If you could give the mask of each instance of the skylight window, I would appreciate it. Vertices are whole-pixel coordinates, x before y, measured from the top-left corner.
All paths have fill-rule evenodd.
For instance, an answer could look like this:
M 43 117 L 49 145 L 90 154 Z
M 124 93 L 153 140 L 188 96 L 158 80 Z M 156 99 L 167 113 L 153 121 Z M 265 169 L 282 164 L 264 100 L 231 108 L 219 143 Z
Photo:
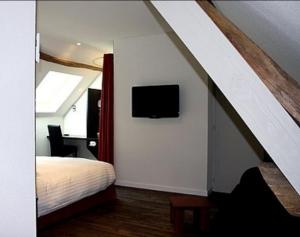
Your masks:
M 53 71 L 49 71 L 37 88 L 36 93 L 36 113 L 55 113 L 72 92 L 82 79 L 82 76 L 75 75 L 57 72 Z

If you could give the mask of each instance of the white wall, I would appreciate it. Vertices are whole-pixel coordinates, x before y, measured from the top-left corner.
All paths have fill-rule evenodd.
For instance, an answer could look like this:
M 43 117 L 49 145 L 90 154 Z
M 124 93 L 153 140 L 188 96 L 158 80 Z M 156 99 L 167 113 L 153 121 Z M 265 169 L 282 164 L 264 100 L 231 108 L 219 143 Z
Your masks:
M 48 125 L 60 125 L 63 133 L 64 129 L 63 117 L 36 117 L 36 155 L 41 156 L 50 156 L 51 154 L 49 141 L 47 137 L 49 135 L 48 130 Z
M 212 177 L 212 188 L 214 191 L 221 192 L 230 193 L 239 182 L 242 175 L 246 170 L 259 164 L 263 158 L 263 149 L 259 143 L 221 92 L 217 89 L 215 89 L 210 102 L 211 111 L 210 109 L 211 116 L 209 120 L 211 124 L 209 131 L 210 142 L 209 159 L 213 167 L 211 171 Z
M 83 94 L 78 100 L 75 104 L 75 110 L 71 107 L 64 117 L 64 133 L 69 134 L 73 136 L 81 136 L 86 137 L 87 135 L 87 89 Z M 102 73 L 100 73 L 100 74 L 97 78 L 88 88 L 101 90 L 102 84 Z
M 72 109 L 73 105 L 64 117 L 64 133 L 76 136 L 81 136 L 86 137 L 87 135 L 87 92 L 84 92 L 84 93 L 80 98 L 74 105 L 76 109 Z
M 202 79 L 187 60 L 166 34 L 146 37 L 132 38 L 114 41 L 115 85 L 115 163 L 117 177 L 117 184 L 143 188 L 205 195 L 207 191 L 207 139 L 208 93 L 206 83 L 206 74 L 202 71 Z M 131 86 L 157 85 L 155 84 L 180 84 L 180 117 L 164 119 L 132 118 L 131 113 Z
M 0 236 L 11 237 L 23 236 L 24 237 L 31 237 L 36 235 L 36 211 L 35 188 L 35 170 L 34 147 L 34 73 L 35 66 L 34 62 L 35 54 L 35 1 L 17 1 L 13 2 L 7 1 L 0 1 L 0 27 L 1 31 L 0 44 L 0 50 L 1 54 L 0 61 L 1 68 L 0 73 L 0 104 L 2 116 L 0 118 L 1 127 L 0 138 L 0 163 L 0 185 L 1 189 L 0 194 L 1 198 L 0 207 Z
M 213 93 L 214 93 L 214 87 L 213 83 L 209 77 L 208 82 L 208 169 L 207 174 L 208 172 L 207 179 L 207 187 L 209 192 L 213 190 L 215 174 L 216 170 L 215 169 L 215 163 L 216 159 L 215 154 L 215 135 L 216 135 L 214 131 L 215 129 L 215 118 L 216 120 L 215 111 L 215 101 Z

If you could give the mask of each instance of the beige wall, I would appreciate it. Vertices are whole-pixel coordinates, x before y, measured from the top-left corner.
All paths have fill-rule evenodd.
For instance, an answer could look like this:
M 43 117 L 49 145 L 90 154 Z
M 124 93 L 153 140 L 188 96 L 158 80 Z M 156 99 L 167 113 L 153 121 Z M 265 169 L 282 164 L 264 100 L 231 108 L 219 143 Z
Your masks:
M 207 191 L 207 139 L 208 93 L 206 84 L 207 76 L 198 66 L 200 73 L 194 70 L 193 66 L 181 52 L 174 43 L 180 44 L 173 35 L 174 42 L 166 35 L 157 35 L 148 37 L 130 38 L 114 42 L 115 70 L 115 161 L 117 176 L 117 184 L 152 189 L 205 195 Z M 131 118 L 131 90 L 132 86 L 158 85 L 156 84 L 180 84 L 180 118 L 153 119 L 143 118 Z

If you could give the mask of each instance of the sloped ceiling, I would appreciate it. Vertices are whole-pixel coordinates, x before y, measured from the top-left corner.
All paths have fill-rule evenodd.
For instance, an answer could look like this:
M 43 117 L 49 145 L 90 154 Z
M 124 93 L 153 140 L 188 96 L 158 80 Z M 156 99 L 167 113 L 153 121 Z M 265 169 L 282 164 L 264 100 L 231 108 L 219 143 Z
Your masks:
M 268 54 L 289 74 L 300 83 L 300 68 L 299 64 L 300 60 L 300 2 L 298 1 L 213 1 L 214 5 L 228 18 L 245 33 Z
M 81 42 L 80 46 L 76 45 L 77 41 L 80 42 L 80 40 L 68 40 L 61 38 L 56 38 L 52 36 L 41 33 L 40 37 L 41 45 L 41 51 L 49 55 L 68 60 L 87 64 L 99 67 L 102 67 L 103 63 L 103 53 L 112 53 L 112 42 L 107 43 L 103 42 L 103 49 L 98 49 L 96 48 Z
M 161 23 L 157 21 L 143 1 L 38 1 L 37 8 L 37 26 L 38 30 L 41 34 L 41 44 L 42 50 L 52 55 L 85 63 L 94 64 L 95 60 L 103 55 L 103 53 L 108 53 L 113 51 L 113 41 L 117 39 L 159 34 L 169 30 L 168 26 L 161 27 Z M 77 42 L 83 43 L 80 47 L 76 47 Z
M 64 59 L 96 66 L 102 66 L 104 53 L 113 53 L 113 41 L 119 39 L 159 34 L 172 30 L 163 22 L 158 22 L 149 9 L 147 5 L 142 1 L 38 1 L 37 8 L 37 30 L 40 34 L 41 40 L 41 51 L 48 54 Z M 37 67 L 37 86 L 49 70 L 54 70 L 67 73 L 71 73 L 83 76 L 84 80 L 74 91 L 57 112 L 53 114 L 43 114 L 43 116 L 63 116 L 68 110 L 78 99 L 82 93 L 82 89 L 85 89 L 98 74 L 93 71 L 71 68 L 53 64 L 42 61 Z M 76 45 L 80 42 L 80 46 Z M 37 115 L 42 117 L 42 114 Z
M 96 65 L 102 65 L 102 53 L 108 53 L 113 51 L 113 40 L 123 38 L 157 34 L 172 30 L 165 24 L 159 23 L 152 14 L 146 4 L 141 1 L 38 1 L 37 20 L 38 18 L 38 30 L 41 34 L 41 45 L 43 50 L 47 53 L 85 63 Z M 300 2 L 296 1 L 213 1 L 216 7 L 262 48 L 266 52 L 285 70 L 295 79 L 300 82 L 300 69 L 299 65 L 300 57 Z M 82 42 L 82 47 L 76 47 L 76 42 Z
M 41 34 L 41 46 L 43 51 L 52 55 L 80 62 L 101 66 L 103 53 L 108 53 L 113 51 L 113 40 L 123 38 L 133 37 L 157 34 L 172 30 L 165 24 L 162 26 L 152 14 L 146 4 L 141 1 L 39 1 L 37 13 L 38 30 Z M 213 1 L 216 7 L 264 50 L 286 71 L 296 80 L 300 81 L 300 23 L 299 19 L 300 13 L 300 2 L 296 1 Z M 77 41 L 82 43 L 81 47 L 76 46 Z

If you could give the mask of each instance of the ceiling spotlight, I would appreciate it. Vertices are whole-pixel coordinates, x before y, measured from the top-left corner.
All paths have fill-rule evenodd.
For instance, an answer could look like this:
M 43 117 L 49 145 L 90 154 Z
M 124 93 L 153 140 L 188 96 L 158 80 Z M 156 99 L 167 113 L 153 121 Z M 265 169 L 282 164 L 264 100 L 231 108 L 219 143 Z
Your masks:
M 82 44 L 79 42 L 77 42 L 76 45 L 79 46 Z

